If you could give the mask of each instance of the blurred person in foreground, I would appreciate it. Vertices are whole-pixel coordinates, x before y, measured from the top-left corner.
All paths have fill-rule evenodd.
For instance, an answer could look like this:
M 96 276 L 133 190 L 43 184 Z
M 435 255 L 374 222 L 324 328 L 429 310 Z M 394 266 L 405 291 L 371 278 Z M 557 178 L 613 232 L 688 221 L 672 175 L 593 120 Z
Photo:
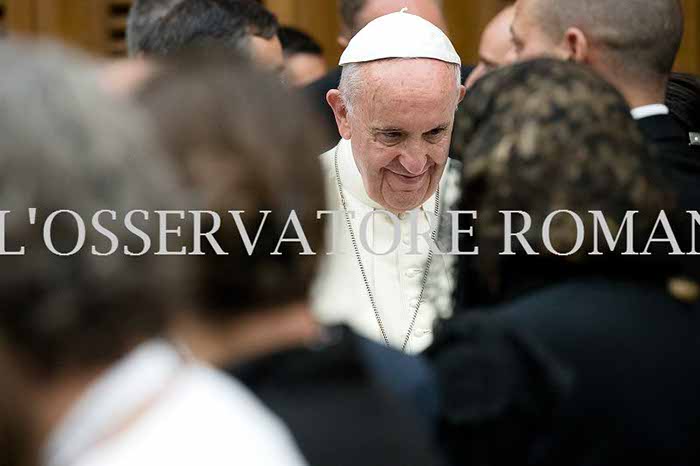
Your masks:
M 335 211 L 337 220 L 329 223 L 329 233 L 334 240 L 333 255 L 326 256 L 314 290 L 314 310 L 322 321 L 328 323 L 345 322 L 360 334 L 391 347 L 413 354 L 421 352 L 432 342 L 432 326 L 436 318 L 449 316 L 451 292 L 450 269 L 454 257 L 440 254 L 436 245 L 441 242 L 441 252 L 447 252 L 452 244 L 449 211 L 459 194 L 458 181 L 461 164 L 448 157 L 456 108 L 466 92 L 460 81 L 460 60 L 452 44 L 440 29 L 420 17 L 403 11 L 380 17 L 368 25 L 353 38 L 340 60 L 343 72 L 339 88 L 328 92 L 327 99 L 335 114 L 337 126 L 342 138 L 334 148 L 321 156 L 328 197 L 328 208 Z
M 446 34 L 448 33 L 447 22 L 444 16 L 442 0 L 338 0 L 338 9 L 341 21 L 341 31 L 337 41 L 344 51 L 355 35 L 371 22 L 380 17 L 397 12 L 404 8 L 410 13 L 427 20 Z M 317 152 L 321 152 L 329 149 L 334 146 L 339 136 L 337 130 L 332 109 L 327 105 L 326 96 L 329 90 L 338 88 L 340 82 L 342 69 L 339 65 L 333 69 L 324 77 L 304 88 L 304 93 L 320 114 L 330 131 L 336 137 L 323 142 L 323 144 Z M 473 68 L 468 66 L 462 66 L 462 83 L 466 79 Z
M 318 136 L 315 125 L 300 103 L 281 89 L 279 83 L 239 63 L 222 63 L 189 55 L 167 66 L 144 89 L 139 99 L 158 121 L 159 132 L 179 172 L 182 184 L 200 201 L 198 208 L 220 215 L 220 223 L 211 213 L 202 217 L 202 231 L 213 233 L 202 241 L 202 256 L 189 258 L 196 272 L 194 305 L 175 324 L 171 334 L 200 358 L 222 368 L 249 388 L 287 424 L 309 463 L 322 466 L 410 464 L 431 465 L 437 462 L 429 434 L 436 409 L 431 374 L 424 361 L 396 353 L 352 333 L 347 327 L 321 327 L 315 320 L 309 304 L 309 290 L 324 251 L 323 224 L 316 214 L 325 207 L 320 163 L 308 153 Z M 232 217 L 233 210 L 239 213 L 237 225 Z
M 255 0 L 184 0 L 156 23 L 142 39 L 139 44 L 139 52 L 149 58 L 162 58 L 175 55 L 187 48 L 227 48 L 237 55 L 243 55 L 262 68 L 281 75 L 284 69 L 284 61 L 282 48 L 278 35 L 279 25 L 276 16 Z
M 515 9 L 515 5 L 509 5 L 499 12 L 487 25 L 482 34 L 479 45 L 479 61 L 476 67 L 469 75 L 464 87 L 470 89 L 476 81 L 491 71 L 504 66 L 511 48 L 511 41 L 510 28 L 513 20 Z
M 185 265 L 176 258 L 143 251 L 160 236 L 156 210 L 177 210 L 187 201 L 153 137 L 149 121 L 141 112 L 103 94 L 97 87 L 95 65 L 53 46 L 32 47 L 8 42 L 0 44 L 0 62 L 6 71 L 1 78 L 0 97 L 6 110 L 0 120 L 0 204 L 11 213 L 3 217 L 3 248 L 13 254 L 3 256 L 0 271 L 0 353 L 14 368 L 22 388 L 22 403 L 36 414 L 41 463 L 47 466 L 188 464 L 227 465 L 234 461 L 254 465 L 304 465 L 285 428 L 240 384 L 194 361 L 161 337 L 176 304 L 182 307 L 187 287 Z M 126 214 L 133 210 L 147 211 L 149 219 L 138 213 L 129 218 L 140 234 L 127 230 Z M 56 211 L 65 211 L 53 216 L 48 241 L 41 228 Z M 166 250 L 176 250 L 179 242 L 171 236 L 168 244 L 159 244 Z M 96 216 L 107 233 L 91 226 Z M 36 208 L 36 224 L 32 225 L 30 208 Z M 78 218 L 88 225 L 82 230 Z
M 697 270 L 677 259 L 657 219 L 663 209 L 673 210 L 676 192 L 663 179 L 622 95 L 591 71 L 574 63 L 542 59 L 495 71 L 477 82 L 461 110 L 468 116 L 459 136 L 469 142 L 464 148 L 465 169 L 461 209 L 479 211 L 473 236 L 463 235 L 462 251 L 478 246 L 480 255 L 460 257 L 459 286 L 468 289 L 460 303 L 462 312 L 438 328 L 435 343 L 429 350 L 442 384 L 444 420 L 442 438 L 458 464 L 532 464 L 537 465 L 698 464 L 697 436 L 700 430 L 700 376 L 693 368 L 700 366 L 700 289 Z M 503 210 L 527 211 L 531 218 L 530 228 L 519 237 L 507 237 Z M 630 233 L 620 233 L 616 246 L 593 226 L 591 211 L 598 210 L 613 236 L 627 227 Z M 555 218 L 547 230 L 543 223 L 547 215 L 564 208 L 581 218 L 579 226 L 567 212 Z M 522 216 L 514 215 L 513 232 L 527 228 Z M 637 254 L 649 249 L 650 256 L 626 255 L 630 247 Z M 622 223 L 628 212 L 633 212 L 633 225 Z M 600 255 L 591 255 L 597 236 Z M 515 254 L 503 255 L 505 241 Z
M 31 407 L 24 404 L 21 395 L 23 390 L 13 367 L 5 359 L 0 350 L 0 372 L 2 376 L 0 380 L 0 453 L 0 466 L 34 466 L 38 464 L 37 446 L 35 440 L 35 424 Z
M 97 79 L 101 88 L 110 95 L 120 98 L 128 98 L 137 92 L 143 83 L 147 81 L 157 68 L 158 64 L 154 60 L 149 60 L 143 57 L 134 57 L 103 62 L 100 66 Z
M 327 68 L 322 48 L 318 42 L 308 34 L 296 28 L 289 26 L 285 26 L 280 29 L 279 34 L 284 55 L 285 65 L 285 74 L 290 85 L 294 87 L 302 87 L 311 83 L 319 79 L 326 74 Z
M 630 105 L 632 114 L 648 141 L 659 152 L 658 161 L 670 182 L 679 187 L 680 208 L 693 209 L 700 205 L 700 146 L 690 145 L 689 134 L 665 104 L 667 85 L 683 37 L 684 21 L 681 0 L 629 0 L 622 2 L 618 0 L 518 0 L 512 28 L 513 53 L 511 59 L 523 60 L 541 56 L 547 56 L 574 61 L 589 66 L 619 90 Z

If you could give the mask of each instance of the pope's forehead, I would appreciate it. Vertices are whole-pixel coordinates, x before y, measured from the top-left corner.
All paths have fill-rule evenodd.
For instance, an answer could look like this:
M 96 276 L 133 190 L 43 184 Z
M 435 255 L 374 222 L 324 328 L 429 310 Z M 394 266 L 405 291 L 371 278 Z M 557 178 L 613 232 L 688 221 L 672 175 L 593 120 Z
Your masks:
M 403 82 L 426 84 L 432 87 L 445 85 L 444 80 L 449 79 L 455 82 L 455 66 L 436 59 L 418 58 L 416 59 L 397 59 L 379 60 L 363 64 L 363 77 L 366 83 L 370 86 L 396 85 Z
M 407 109 L 419 108 L 426 113 L 453 111 L 457 88 L 456 71 L 455 66 L 437 60 L 425 59 L 412 59 L 408 60 L 390 60 L 368 63 L 363 76 L 364 98 L 359 105 L 366 105 L 374 110 Z

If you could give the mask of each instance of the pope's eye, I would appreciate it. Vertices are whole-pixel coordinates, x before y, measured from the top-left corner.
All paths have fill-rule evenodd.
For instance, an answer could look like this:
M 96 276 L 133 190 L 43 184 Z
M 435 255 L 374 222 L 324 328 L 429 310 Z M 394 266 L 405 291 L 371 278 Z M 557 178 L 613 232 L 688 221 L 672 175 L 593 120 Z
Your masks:
M 445 130 L 445 128 L 437 128 L 432 130 L 425 134 L 429 137 L 434 138 L 439 136 L 442 135 Z
M 396 131 L 390 131 L 386 132 L 380 132 L 378 136 L 381 141 L 388 143 L 395 143 L 400 141 L 403 136 L 402 132 Z

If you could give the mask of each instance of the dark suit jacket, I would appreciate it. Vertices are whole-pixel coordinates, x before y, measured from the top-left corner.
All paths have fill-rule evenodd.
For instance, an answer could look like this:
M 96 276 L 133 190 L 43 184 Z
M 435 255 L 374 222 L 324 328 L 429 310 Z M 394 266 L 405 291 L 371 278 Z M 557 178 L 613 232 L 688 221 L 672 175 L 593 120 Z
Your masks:
M 334 115 L 332 110 L 326 101 L 326 95 L 330 89 L 336 89 L 339 85 L 342 71 L 342 67 L 336 67 L 324 77 L 309 85 L 305 88 L 302 91 L 317 112 L 326 130 L 332 136 L 326 142 L 319 154 L 331 149 L 338 143 L 340 136 L 338 133 Z M 470 66 L 462 66 L 462 82 L 464 82 L 474 68 Z
M 262 357 L 243 365 L 231 367 L 227 371 L 243 383 L 287 425 L 310 466 L 381 466 L 394 465 L 427 466 L 443 464 L 433 438 L 435 422 L 437 417 L 437 393 L 432 372 L 425 361 L 396 352 L 354 334 L 347 327 L 337 327 L 328 330 L 326 342 L 312 348 L 297 348 Z
M 668 115 L 657 115 L 638 120 L 638 124 L 643 133 L 656 149 L 661 166 L 679 194 L 680 207 L 685 210 L 700 210 L 700 146 L 691 146 L 688 132 L 675 117 Z
M 445 397 L 443 436 L 457 464 L 611 465 L 631 464 L 690 465 L 700 462 L 700 309 L 697 304 L 684 304 L 668 295 L 663 281 L 643 283 L 595 276 L 564 281 L 530 292 L 483 312 L 458 315 L 438 331 L 430 356 L 435 362 Z

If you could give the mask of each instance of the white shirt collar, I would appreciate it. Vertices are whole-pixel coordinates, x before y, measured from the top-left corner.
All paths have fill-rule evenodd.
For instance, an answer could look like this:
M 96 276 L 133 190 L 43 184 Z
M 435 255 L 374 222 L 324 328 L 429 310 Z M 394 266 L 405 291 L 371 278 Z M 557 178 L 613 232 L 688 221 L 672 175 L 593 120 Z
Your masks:
M 112 367 L 87 389 L 51 434 L 43 452 L 43 464 L 50 466 L 63 466 L 71 463 L 117 426 L 127 421 L 139 404 L 157 395 L 183 366 L 184 360 L 175 347 L 163 340 L 152 340 L 137 347 Z
M 631 113 L 632 117 L 636 120 L 658 115 L 667 115 L 670 113 L 669 109 L 666 105 L 662 104 L 652 104 L 648 105 L 642 106 L 631 109 Z
M 367 194 L 361 174 L 356 164 L 352 149 L 351 140 L 341 139 L 337 149 L 338 151 L 338 167 L 343 188 L 355 198 L 370 208 L 378 210 L 385 210 L 387 209 L 375 201 Z M 436 195 L 434 194 L 425 201 L 421 207 L 425 210 L 431 212 L 435 209 Z M 450 161 L 448 160 L 445 170 L 447 170 Z

